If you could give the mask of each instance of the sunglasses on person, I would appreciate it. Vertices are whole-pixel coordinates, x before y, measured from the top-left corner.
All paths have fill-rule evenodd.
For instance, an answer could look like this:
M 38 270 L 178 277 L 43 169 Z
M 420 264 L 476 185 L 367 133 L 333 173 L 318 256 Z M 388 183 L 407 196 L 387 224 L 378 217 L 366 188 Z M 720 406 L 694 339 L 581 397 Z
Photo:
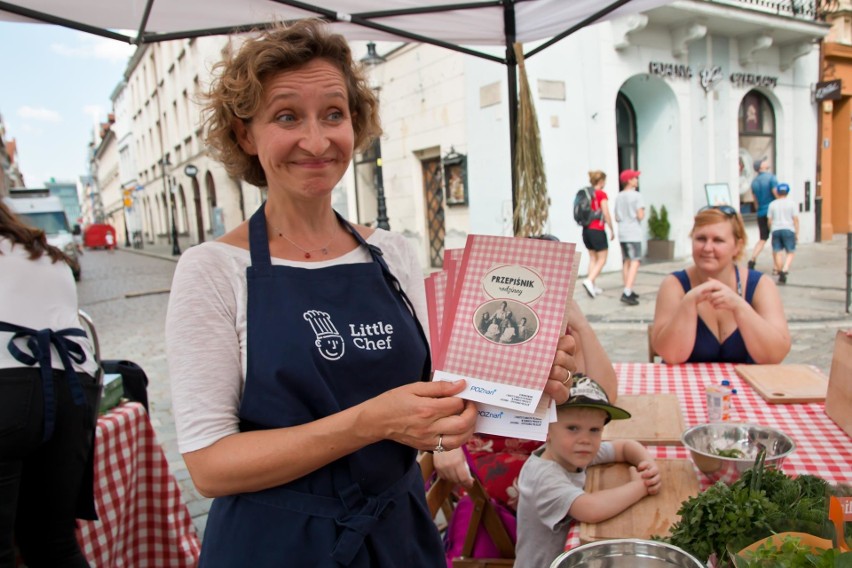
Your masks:
M 732 206 L 728 205 L 719 205 L 715 206 L 706 206 L 699 209 L 698 213 L 708 210 L 717 210 L 723 213 L 728 217 L 734 217 L 739 213 Z

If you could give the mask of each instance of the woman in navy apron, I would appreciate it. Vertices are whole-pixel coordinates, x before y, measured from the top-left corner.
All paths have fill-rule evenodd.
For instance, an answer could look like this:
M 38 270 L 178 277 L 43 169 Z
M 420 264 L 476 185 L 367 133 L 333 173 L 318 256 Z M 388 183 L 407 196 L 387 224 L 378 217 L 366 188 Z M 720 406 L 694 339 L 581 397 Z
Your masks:
M 430 351 L 418 315 L 424 316 L 423 274 L 412 248 L 402 236 L 348 224 L 331 207 L 331 193 L 348 168 L 355 148 L 364 149 L 380 131 L 375 96 L 354 66 L 348 45 L 340 35 L 329 35 L 319 21 L 300 21 L 247 40 L 236 54 L 223 63 L 208 96 L 208 141 L 231 174 L 267 191 L 267 200 L 247 221 L 217 241 L 195 246 L 182 256 L 173 283 L 167 322 L 168 355 L 179 446 L 198 490 L 214 499 L 202 544 L 201 567 L 436 567 L 445 564 L 443 546 L 425 503 L 423 482 L 416 461 L 417 450 L 457 449 L 472 433 L 477 412 L 472 404 L 455 397 L 465 384 L 430 382 Z M 554 371 L 554 382 L 565 379 L 566 371 Z
M 737 261 L 741 259 L 746 242 L 745 226 L 738 212 L 730 206 L 704 207 L 696 215 L 691 237 L 694 266 L 665 277 L 657 295 L 652 342 L 655 349 L 667 363 L 702 362 L 719 362 L 773 364 L 781 362 L 789 351 L 791 340 L 781 299 L 774 282 L 757 271 L 738 266 Z

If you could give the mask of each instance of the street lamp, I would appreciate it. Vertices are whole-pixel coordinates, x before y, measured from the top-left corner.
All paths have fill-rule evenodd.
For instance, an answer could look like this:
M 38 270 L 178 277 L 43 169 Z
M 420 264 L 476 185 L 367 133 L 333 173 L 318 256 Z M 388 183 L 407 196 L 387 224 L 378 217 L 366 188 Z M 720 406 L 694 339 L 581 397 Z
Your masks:
M 172 185 L 168 175 L 167 176 L 166 168 L 171 165 L 168 155 L 167 155 L 161 160 L 163 181 L 164 188 L 169 196 L 171 204 L 171 229 L 172 251 L 173 256 L 177 256 L 181 254 L 181 250 L 178 243 L 178 233 L 176 225 L 176 196 L 173 187 L 168 187 Z
M 372 152 L 375 158 L 375 167 L 374 182 L 376 190 L 377 200 L 377 214 L 376 223 L 378 228 L 389 230 L 389 226 L 383 182 L 381 143 L 379 138 L 377 137 L 373 145 Z M 378 100 L 381 87 L 380 82 L 376 80 L 376 68 L 385 62 L 386 58 L 378 54 L 376 50 L 376 46 L 374 42 L 368 42 L 367 47 L 367 54 L 360 60 L 362 64 L 368 68 L 371 82 L 371 87 L 375 92 Z

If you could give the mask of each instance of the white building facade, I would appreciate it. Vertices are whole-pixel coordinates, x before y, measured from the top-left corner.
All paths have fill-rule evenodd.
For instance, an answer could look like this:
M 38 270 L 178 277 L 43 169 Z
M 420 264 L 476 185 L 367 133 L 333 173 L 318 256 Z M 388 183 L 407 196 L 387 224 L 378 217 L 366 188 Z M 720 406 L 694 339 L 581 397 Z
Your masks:
M 791 197 L 802 209 L 801 241 L 813 240 L 817 118 L 811 90 L 818 78 L 818 40 L 829 31 L 811 12 L 783 12 L 784 2 L 737 0 L 678 0 L 664 7 L 584 29 L 527 59 L 526 66 L 537 112 L 551 205 L 546 232 L 581 245 L 581 232 L 571 215 L 574 193 L 588 183 L 587 171 L 601 169 L 609 175 L 606 190 L 613 201 L 618 191 L 618 171 L 627 167 L 641 170 L 640 186 L 646 205 L 667 206 L 677 257 L 690 255 L 689 233 L 694 212 L 708 203 L 707 184 L 737 207 L 748 198 L 753 159 L 766 156 L 779 179 L 791 185 Z M 381 44 L 378 51 L 387 61 L 373 68 L 370 77 L 379 90 L 384 135 L 373 149 L 357 159 L 333 194 L 333 205 L 350 220 L 371 224 L 384 215 L 377 196 L 382 192 L 390 228 L 414 240 L 424 269 L 441 266 L 444 249 L 462 247 L 468 233 L 512 235 L 512 199 L 506 66 L 433 46 L 417 44 Z M 262 203 L 262 190 L 231 178 L 205 151 L 198 100 L 209 83 L 212 67 L 240 38 L 210 37 L 145 45 L 136 52 L 114 97 L 122 186 L 131 184 L 145 242 L 169 242 L 173 216 L 182 247 L 200 243 L 238 225 Z M 621 258 L 615 245 L 605 269 L 620 270 Z M 751 247 L 758 233 L 752 215 L 746 215 Z M 354 43 L 356 57 L 365 52 L 363 44 Z M 198 169 L 195 176 L 186 175 L 190 165 Z
M 694 213 L 710 200 L 715 204 L 722 196 L 747 212 L 754 159 L 766 157 L 779 180 L 792 186 L 790 197 L 802 208 L 801 241 L 814 240 L 813 204 L 816 161 L 817 110 L 811 91 L 818 78 L 818 41 L 829 29 L 811 14 L 771 13 L 754 8 L 750 3 L 680 0 L 662 8 L 589 27 L 529 58 L 526 66 L 537 112 L 551 205 L 547 230 L 562 240 L 581 243 L 581 230 L 571 216 L 575 192 L 588 183 L 588 170 L 606 171 L 611 207 L 618 192 L 618 171 L 629 167 L 641 171 L 640 186 L 646 205 L 667 206 L 677 258 L 690 255 L 689 233 Z M 411 45 L 386 52 L 381 77 L 382 117 L 386 134 L 380 140 L 390 228 L 403 231 L 417 241 L 424 267 L 440 266 L 440 250 L 462 246 L 467 232 L 511 235 L 511 182 L 506 69 L 501 65 L 429 46 Z M 455 154 L 465 154 L 466 198 L 454 205 L 449 186 Z M 757 229 L 753 214 L 746 214 L 750 248 L 757 239 Z M 621 258 L 615 245 L 606 269 L 620 269 Z M 370 206 L 360 207 L 360 220 L 369 220 Z M 359 203 L 370 198 L 358 185 Z

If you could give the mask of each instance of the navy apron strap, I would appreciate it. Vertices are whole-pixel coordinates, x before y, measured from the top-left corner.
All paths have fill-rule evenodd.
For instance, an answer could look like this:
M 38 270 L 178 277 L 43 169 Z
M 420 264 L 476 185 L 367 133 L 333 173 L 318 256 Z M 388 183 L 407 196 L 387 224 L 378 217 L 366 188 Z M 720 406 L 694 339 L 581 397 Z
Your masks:
M 403 290 L 397 278 L 392 273 L 383 257 L 383 251 L 377 246 L 369 244 L 366 241 L 355 228 L 335 210 L 338 219 L 352 234 L 357 241 L 363 246 L 367 248 L 373 259 L 380 267 L 385 278 L 391 286 L 401 297 L 411 313 L 415 321 L 418 332 L 425 345 L 429 345 L 424 331 L 415 311 L 412 303 Z M 427 347 L 426 353 L 427 355 L 421 375 L 421 381 L 429 381 L 431 377 L 431 353 Z
M 271 265 L 265 209 L 266 202 L 265 200 L 252 216 L 249 222 L 249 244 L 251 259 L 251 265 L 250 269 L 254 272 L 265 274 L 269 271 Z
M 42 440 L 46 442 L 51 438 L 54 430 L 56 409 L 55 395 L 53 387 L 53 375 L 51 345 L 55 347 L 62 363 L 74 403 L 78 406 L 86 405 L 87 401 L 78 376 L 71 361 L 81 364 L 88 360 L 82 347 L 69 337 L 88 337 L 83 329 L 75 328 L 68 328 L 57 331 L 49 329 L 36 330 L 5 322 L 0 322 L 0 332 L 9 332 L 14 333 L 7 344 L 7 349 L 14 359 L 27 366 L 39 365 L 42 382 L 44 407 L 44 430 Z M 16 345 L 16 340 L 24 339 L 28 353 Z

